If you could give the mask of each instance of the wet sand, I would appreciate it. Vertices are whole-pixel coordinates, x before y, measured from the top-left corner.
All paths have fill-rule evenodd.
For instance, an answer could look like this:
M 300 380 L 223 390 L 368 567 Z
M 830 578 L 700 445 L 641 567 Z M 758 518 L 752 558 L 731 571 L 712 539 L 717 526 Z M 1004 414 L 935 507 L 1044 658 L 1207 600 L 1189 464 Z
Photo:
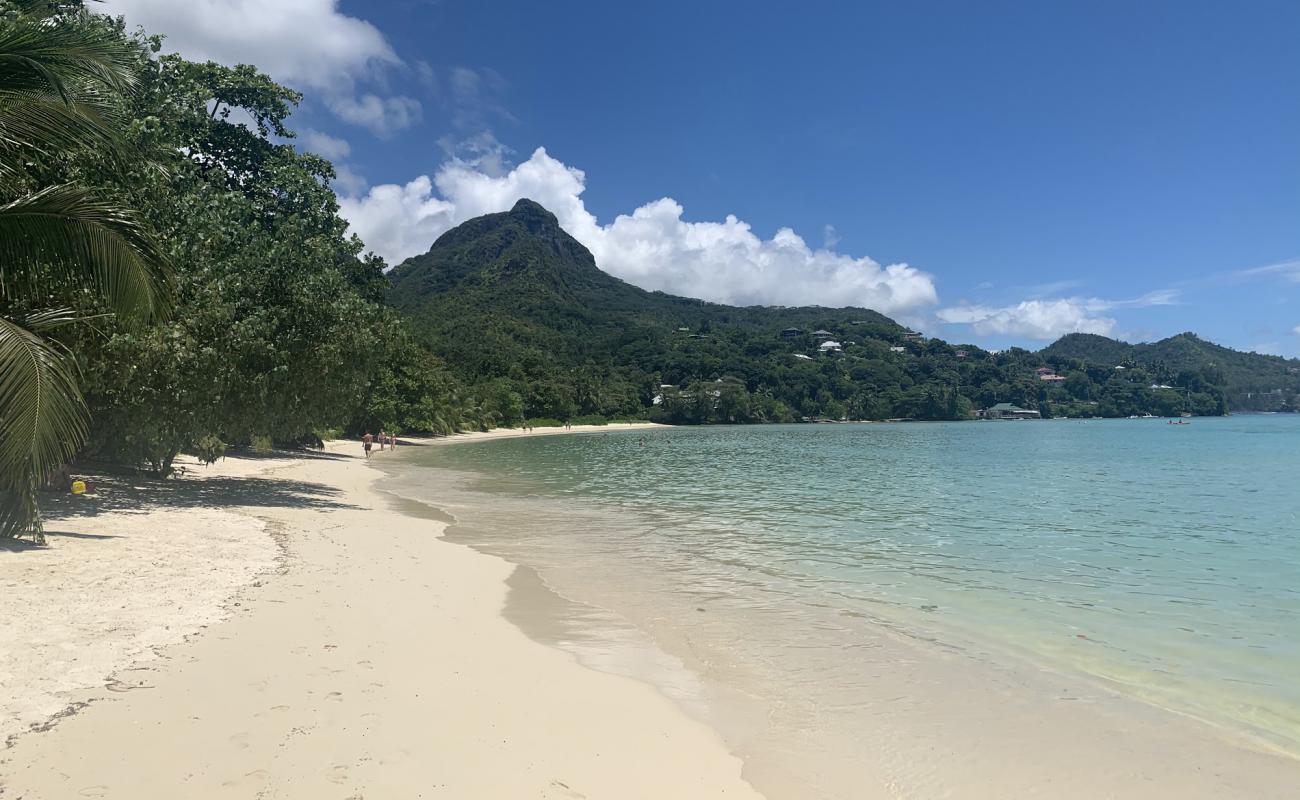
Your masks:
M 1177 798 L 1289 798 L 1300 781 L 1300 762 L 1251 739 L 1123 694 L 1086 675 L 1065 671 L 958 632 L 929 630 L 922 621 L 852 616 L 818 617 L 818 625 L 792 628 L 784 607 L 761 602 L 733 582 L 682 583 L 700 577 L 644 543 L 644 528 L 667 524 L 663 519 L 634 520 L 627 509 L 535 494 L 524 485 L 447 468 L 434 458 L 428 466 L 396 469 L 384 488 L 447 509 L 457 517 L 447 537 L 523 565 L 512 577 L 506 616 L 537 640 L 565 649 L 593 668 L 646 681 L 717 731 L 744 762 L 743 776 L 771 798 L 1047 798 L 1062 800 Z M 622 535 L 594 536 L 608 529 Z

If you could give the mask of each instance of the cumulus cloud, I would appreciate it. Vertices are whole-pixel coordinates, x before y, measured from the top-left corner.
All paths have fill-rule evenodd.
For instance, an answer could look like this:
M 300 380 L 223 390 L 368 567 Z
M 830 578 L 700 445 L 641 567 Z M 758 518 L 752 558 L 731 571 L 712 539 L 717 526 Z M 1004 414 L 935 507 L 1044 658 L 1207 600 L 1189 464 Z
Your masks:
M 1115 329 L 1117 320 L 1101 314 L 1116 309 L 1175 304 L 1178 298 L 1177 290 L 1157 290 L 1139 297 L 1125 300 L 1110 300 L 1098 298 L 1079 298 L 1033 299 L 1002 307 L 974 304 L 959 305 L 937 310 L 936 316 L 947 324 L 970 324 L 978 335 L 1011 335 L 1043 340 L 1054 339 L 1069 333 L 1088 333 L 1111 336 Z
M 356 83 L 381 77 L 384 70 L 403 63 L 381 32 L 372 23 L 341 13 L 335 0 L 109 0 L 94 8 L 115 15 L 124 15 L 129 25 L 141 25 L 152 33 L 166 33 L 165 48 L 196 61 L 212 60 L 225 64 L 252 63 L 274 78 L 296 88 L 318 90 L 327 106 L 344 118 L 385 134 L 418 121 L 418 101 L 404 96 L 382 98 L 372 95 L 355 96 Z M 374 119 L 365 112 L 379 114 Z
M 1293 329 L 1293 333 L 1299 336 L 1300 336 L 1300 325 L 1298 325 Z
M 367 246 L 394 264 L 428 249 L 433 240 L 457 222 L 454 205 L 433 196 L 433 185 L 429 176 L 420 176 L 404 185 L 386 184 L 373 187 L 362 197 L 339 197 L 341 215 L 350 222 L 350 231 L 359 234 Z
M 882 266 L 869 258 L 840 254 L 828 247 L 812 248 L 790 228 L 782 228 L 767 240 L 754 233 L 749 225 L 731 214 L 721 221 L 688 221 L 682 206 L 671 198 L 657 199 L 602 225 L 581 200 L 587 178 L 580 169 L 564 164 L 539 147 L 527 161 L 495 174 L 474 159 L 450 158 L 431 178 L 423 175 L 403 185 L 374 186 L 363 196 L 341 198 L 341 211 L 368 246 L 394 263 L 426 250 L 439 234 L 468 218 L 509 209 L 520 198 L 531 198 L 555 213 L 562 227 L 591 250 L 600 268 L 640 287 L 730 304 L 863 306 L 887 313 L 905 313 L 936 304 L 937 295 L 932 276 L 905 264 Z

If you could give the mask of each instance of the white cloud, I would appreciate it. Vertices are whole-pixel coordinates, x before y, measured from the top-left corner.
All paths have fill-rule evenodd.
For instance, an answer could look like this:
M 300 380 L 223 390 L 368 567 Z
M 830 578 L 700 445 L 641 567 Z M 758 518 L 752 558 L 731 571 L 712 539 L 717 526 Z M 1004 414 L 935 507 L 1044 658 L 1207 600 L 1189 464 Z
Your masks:
M 1235 278 L 1248 280 L 1250 279 L 1276 277 L 1294 283 L 1300 283 L 1300 258 L 1269 265 L 1247 269 L 1238 270 L 1230 274 Z
M 333 185 L 336 191 L 348 196 L 354 196 L 363 192 L 368 188 L 368 182 L 364 176 L 348 164 L 335 164 L 336 176 Z
M 166 34 L 165 48 L 196 61 L 212 60 L 229 65 L 251 63 L 277 80 L 296 88 L 318 90 L 327 106 L 346 119 L 356 121 L 384 134 L 418 120 L 418 101 L 408 97 L 354 96 L 356 83 L 380 77 L 385 69 L 403 64 L 382 33 L 372 24 L 340 12 L 337 0 L 110 0 L 94 8 L 110 14 L 125 16 L 129 26 L 142 25 L 151 33 Z M 377 122 L 357 109 L 377 110 L 380 115 Z
M 1156 306 L 1178 305 L 1181 292 L 1176 289 L 1162 289 L 1149 292 L 1139 297 L 1126 300 L 1104 300 L 1096 298 L 1090 298 L 1087 302 L 1090 308 L 1097 310 L 1107 310 L 1117 308 L 1136 308 Z
M 1300 325 L 1298 325 L 1293 329 L 1293 333 L 1299 336 L 1300 336 Z
M 845 255 L 827 248 L 813 249 L 791 229 L 783 228 L 768 240 L 756 235 L 748 224 L 731 215 L 721 222 L 694 222 L 683 219 L 684 208 L 672 198 L 657 199 L 603 225 L 586 208 L 581 196 L 585 188 L 586 174 L 555 159 L 539 147 L 527 161 L 497 175 L 483 168 L 477 161 L 454 158 L 443 164 L 432 179 L 423 175 L 404 185 L 375 186 L 364 196 L 342 198 L 341 211 L 368 246 L 393 263 L 425 251 L 439 234 L 468 218 L 509 209 L 519 198 L 532 198 L 556 214 L 562 227 L 590 249 L 603 270 L 644 288 L 731 304 L 865 306 L 886 313 L 903 313 L 934 305 L 938 298 L 931 276 L 905 264 L 882 266 L 868 258 Z
M 1097 298 L 1030 299 L 1014 305 L 998 307 L 974 304 L 961 305 L 940 309 L 935 314 L 941 321 L 951 324 L 970 324 L 975 333 L 982 335 L 1011 335 L 1043 340 L 1054 339 L 1069 333 L 1089 333 L 1110 336 L 1114 331 L 1117 320 L 1100 314 L 1115 309 L 1175 304 L 1179 294 L 1174 290 L 1157 290 L 1137 298 L 1125 300 L 1109 300 Z
M 350 230 L 361 236 L 367 247 L 383 256 L 392 265 L 428 249 L 433 240 L 457 222 L 454 205 L 432 196 L 432 180 L 427 176 L 420 176 L 403 186 L 386 184 L 373 187 L 362 197 L 343 196 L 339 198 L 341 215 L 350 222 Z
M 823 240 L 823 247 L 826 249 L 832 249 L 842 240 L 835 226 L 827 224 L 823 226 L 822 236 Z
M 370 93 L 358 95 L 347 95 L 327 96 L 326 103 L 332 111 L 345 121 L 367 128 L 378 137 L 387 138 L 419 121 L 422 114 L 421 104 L 413 98 L 402 96 L 383 97 Z
M 333 162 L 335 177 L 332 183 L 336 191 L 348 195 L 355 195 L 365 191 L 369 185 L 362 174 L 351 164 L 344 161 L 351 153 L 351 145 L 345 140 L 311 128 L 306 128 L 299 132 L 296 144 L 300 150 L 318 155 Z
M 303 150 L 315 154 L 332 161 L 340 160 L 347 157 L 351 151 L 350 145 L 346 140 L 326 134 L 311 128 L 306 128 L 299 133 L 299 141 Z
M 976 333 L 982 335 L 1017 335 L 1037 339 L 1054 339 L 1067 333 L 1077 332 L 1110 335 L 1115 328 L 1116 320 L 1106 317 L 1092 316 L 1088 309 L 1076 300 L 1058 299 L 1054 300 L 1028 300 L 1012 306 L 992 307 L 977 305 L 956 306 L 938 310 L 936 314 L 942 322 L 971 324 Z
M 514 154 L 513 150 L 497 140 L 492 130 L 484 130 L 465 138 L 459 139 L 452 136 L 444 136 L 438 140 L 438 144 L 448 158 L 471 162 L 477 170 L 493 177 L 499 177 L 507 173 L 512 167 L 508 160 Z

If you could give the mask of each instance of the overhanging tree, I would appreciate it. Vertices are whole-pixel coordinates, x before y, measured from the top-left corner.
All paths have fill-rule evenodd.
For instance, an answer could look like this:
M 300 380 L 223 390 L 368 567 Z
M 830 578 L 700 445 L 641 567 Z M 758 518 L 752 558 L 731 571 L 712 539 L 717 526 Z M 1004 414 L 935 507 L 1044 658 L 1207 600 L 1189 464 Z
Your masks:
M 105 26 L 93 23 L 74 3 L 62 10 L 50 3 L 9 1 L 0 25 L 0 538 L 27 534 L 43 540 L 35 494 L 38 484 L 51 472 L 70 460 L 87 437 L 87 415 L 72 355 L 58 337 L 59 330 L 85 318 L 88 306 L 136 320 L 156 315 L 167 306 L 166 264 L 134 210 L 77 182 L 59 180 L 64 162 L 91 148 L 114 158 L 123 141 L 117 98 L 136 89 L 137 48 Z

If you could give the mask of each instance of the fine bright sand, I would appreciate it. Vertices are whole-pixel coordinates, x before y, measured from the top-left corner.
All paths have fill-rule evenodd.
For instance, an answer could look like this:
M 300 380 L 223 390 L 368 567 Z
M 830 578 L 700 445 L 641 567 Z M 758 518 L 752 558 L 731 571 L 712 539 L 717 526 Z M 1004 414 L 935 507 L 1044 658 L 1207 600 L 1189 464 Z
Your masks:
M 371 487 L 380 474 L 362 461 L 360 445 L 347 441 L 315 456 L 229 459 L 168 482 L 101 481 L 98 501 L 59 501 L 50 519 L 48 548 L 0 548 L 0 582 L 7 604 L 0 642 L 0 797 L 29 800 L 85 797 L 148 798 L 750 798 L 759 796 L 740 776 L 742 766 L 711 729 L 685 715 L 647 684 L 584 668 L 569 655 L 530 640 L 502 616 L 512 565 L 440 538 L 444 523 L 402 515 Z

